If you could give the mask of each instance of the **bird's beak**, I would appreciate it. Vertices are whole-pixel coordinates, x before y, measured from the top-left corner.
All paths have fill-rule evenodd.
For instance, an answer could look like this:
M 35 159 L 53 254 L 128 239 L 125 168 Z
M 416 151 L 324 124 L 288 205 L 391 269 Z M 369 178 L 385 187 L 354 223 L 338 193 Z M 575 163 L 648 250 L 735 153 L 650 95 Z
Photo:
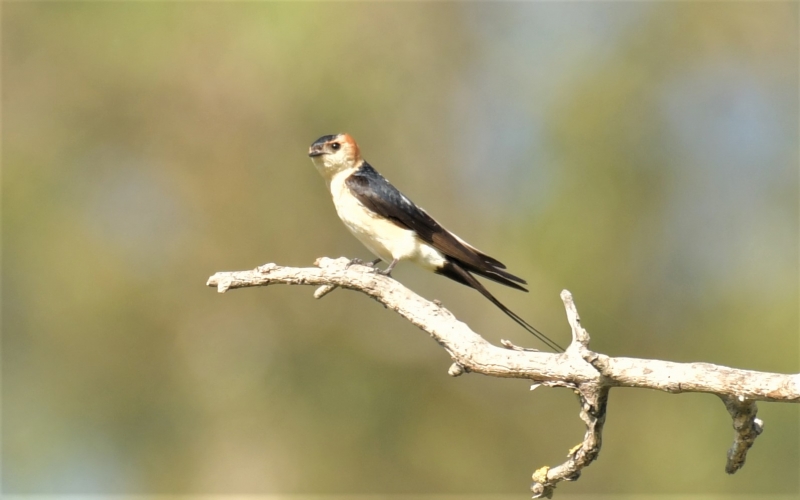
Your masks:
M 324 144 L 313 144 L 309 149 L 308 157 L 314 157 L 319 156 L 325 154 L 325 151 L 323 150 Z

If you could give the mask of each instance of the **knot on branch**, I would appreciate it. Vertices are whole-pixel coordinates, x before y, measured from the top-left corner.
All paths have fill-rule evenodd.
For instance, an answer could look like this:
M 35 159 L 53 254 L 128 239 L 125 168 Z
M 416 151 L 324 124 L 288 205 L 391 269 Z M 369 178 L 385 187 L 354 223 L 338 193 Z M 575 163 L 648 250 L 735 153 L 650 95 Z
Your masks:
M 754 443 L 755 439 L 763 432 L 763 422 L 757 418 L 757 406 L 755 402 L 741 397 L 722 397 L 723 401 L 733 421 L 733 427 L 736 432 L 733 443 L 727 454 L 727 458 L 725 470 L 729 474 L 735 473 L 744 465 L 747 453 Z

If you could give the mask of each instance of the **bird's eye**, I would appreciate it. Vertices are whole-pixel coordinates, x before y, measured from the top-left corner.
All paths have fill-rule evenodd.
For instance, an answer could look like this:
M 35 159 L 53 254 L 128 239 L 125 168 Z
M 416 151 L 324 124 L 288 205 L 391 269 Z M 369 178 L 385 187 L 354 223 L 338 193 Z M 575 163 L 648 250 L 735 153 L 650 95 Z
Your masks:
M 334 150 L 339 150 L 341 146 L 340 143 L 336 142 L 335 142 L 331 144 L 331 148 Z

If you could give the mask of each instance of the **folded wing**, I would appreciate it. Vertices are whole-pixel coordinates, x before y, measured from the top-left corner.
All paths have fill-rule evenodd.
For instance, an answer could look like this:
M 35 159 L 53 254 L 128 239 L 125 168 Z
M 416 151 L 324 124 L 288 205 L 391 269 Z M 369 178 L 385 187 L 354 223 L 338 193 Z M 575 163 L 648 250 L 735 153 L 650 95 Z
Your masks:
M 447 230 L 393 186 L 379 173 L 365 162 L 358 170 L 346 179 L 345 183 L 353 195 L 368 209 L 386 218 L 401 227 L 413 230 L 421 240 L 431 245 L 465 270 L 510 287 L 527 292 L 520 284 L 526 284 L 526 281 L 506 271 L 506 266 L 499 261 L 477 250 Z

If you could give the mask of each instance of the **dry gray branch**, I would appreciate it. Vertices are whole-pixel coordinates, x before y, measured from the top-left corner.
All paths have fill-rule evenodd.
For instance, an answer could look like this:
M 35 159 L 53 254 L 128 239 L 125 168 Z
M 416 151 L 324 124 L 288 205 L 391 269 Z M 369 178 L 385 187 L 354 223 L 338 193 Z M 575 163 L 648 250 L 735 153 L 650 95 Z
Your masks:
M 677 363 L 658 360 L 610 357 L 589 350 L 590 335 L 582 326 L 571 294 L 565 290 L 561 293 L 572 333 L 572 341 L 566 352 L 557 354 L 518 347 L 504 340 L 502 348 L 492 345 L 436 302 L 426 300 L 393 279 L 376 273 L 372 267 L 350 264 L 350 259 L 320 258 L 314 268 L 296 268 L 267 264 L 251 271 L 219 272 L 210 277 L 207 283 L 223 293 L 230 289 L 278 284 L 318 286 L 314 296 L 320 298 L 338 287 L 360 291 L 393 310 L 430 335 L 449 353 L 454 362 L 447 372 L 454 377 L 469 372 L 499 377 L 528 379 L 534 382 L 533 386 L 566 387 L 576 392 L 581 402 L 580 417 L 587 426 L 583 441 L 569 452 L 567 461 L 555 467 L 542 467 L 533 474 L 533 498 L 550 497 L 558 482 L 578 479 L 583 468 L 596 459 L 600 451 L 609 391 L 612 387 L 634 387 L 652 389 L 673 393 L 698 392 L 715 394 L 721 398 L 732 417 L 736 435 L 728 456 L 726 471 L 732 474 L 744 464 L 747 452 L 762 429 L 762 422 L 756 418 L 755 400 L 800 403 L 800 374 L 792 375 L 742 370 L 705 363 Z

